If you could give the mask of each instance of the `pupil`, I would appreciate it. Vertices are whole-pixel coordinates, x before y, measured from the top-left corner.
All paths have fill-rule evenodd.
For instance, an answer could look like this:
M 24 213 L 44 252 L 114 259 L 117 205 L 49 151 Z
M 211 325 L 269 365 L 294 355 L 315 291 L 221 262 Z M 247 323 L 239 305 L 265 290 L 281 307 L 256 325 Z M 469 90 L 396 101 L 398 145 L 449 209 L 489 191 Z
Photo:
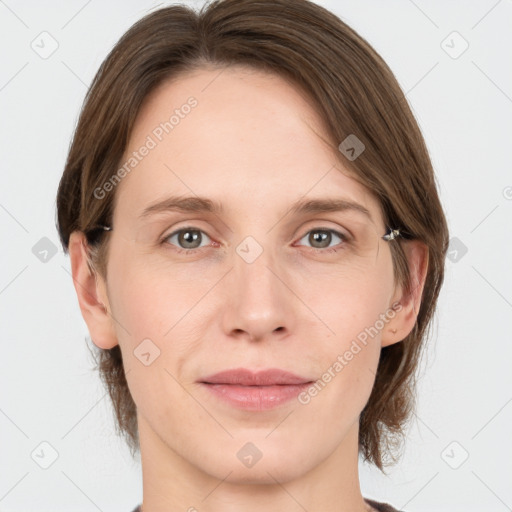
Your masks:
M 186 248 L 196 248 L 199 246 L 193 244 L 199 240 L 200 242 L 200 236 L 201 238 L 200 232 L 196 230 L 187 230 L 189 231 L 184 231 L 180 234 L 179 238 L 180 240 L 180 244 L 184 246 Z M 191 246 L 193 247 L 189 247 L 189 244 L 193 245 Z
M 324 231 L 315 231 L 317 232 L 312 232 L 310 236 L 310 242 L 319 242 L 323 243 L 327 240 L 327 244 L 325 244 L 321 245 L 321 248 L 328 247 L 330 243 L 330 241 L 331 233 Z

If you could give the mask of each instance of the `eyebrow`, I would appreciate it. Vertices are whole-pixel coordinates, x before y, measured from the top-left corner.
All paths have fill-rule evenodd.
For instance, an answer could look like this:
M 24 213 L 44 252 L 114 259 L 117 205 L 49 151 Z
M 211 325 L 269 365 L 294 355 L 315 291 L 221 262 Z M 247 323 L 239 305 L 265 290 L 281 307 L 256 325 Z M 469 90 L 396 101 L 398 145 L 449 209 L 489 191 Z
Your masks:
M 141 220 L 154 214 L 169 211 L 190 212 L 219 213 L 223 213 L 224 210 L 222 204 L 211 200 L 207 198 L 197 196 L 193 197 L 176 197 L 172 196 L 152 204 L 145 208 L 139 217 Z
M 208 198 L 196 196 L 184 197 L 179 197 L 173 196 L 152 204 L 145 208 L 138 218 L 144 219 L 154 214 L 170 211 L 174 211 L 188 213 L 192 212 L 199 213 L 205 213 L 222 214 L 224 211 L 223 205 Z M 370 211 L 362 205 L 356 202 L 350 200 L 339 198 L 319 198 L 321 199 L 299 200 L 292 205 L 288 211 L 293 215 L 301 215 L 310 213 L 323 213 L 345 211 L 353 211 L 360 212 L 373 221 Z
M 370 211 L 364 206 L 354 201 L 340 198 L 327 198 L 323 199 L 315 199 L 304 201 L 299 200 L 291 206 L 289 212 L 293 215 L 299 215 L 309 213 L 322 213 L 346 211 L 353 211 L 360 212 L 373 221 Z

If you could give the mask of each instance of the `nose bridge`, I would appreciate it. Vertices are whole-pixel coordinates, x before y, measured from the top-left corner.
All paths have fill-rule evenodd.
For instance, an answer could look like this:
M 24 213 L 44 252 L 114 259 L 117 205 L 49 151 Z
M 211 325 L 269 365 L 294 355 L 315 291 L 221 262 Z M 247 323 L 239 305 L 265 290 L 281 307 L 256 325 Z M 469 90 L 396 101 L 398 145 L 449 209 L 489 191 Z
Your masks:
M 252 338 L 262 338 L 279 328 L 290 328 L 291 316 L 289 307 L 291 302 L 289 297 L 285 297 L 287 289 L 276 275 L 280 273 L 276 268 L 274 254 L 270 248 L 266 248 L 253 237 L 246 237 L 235 249 L 233 256 L 233 269 L 229 276 L 228 293 L 231 297 L 230 306 L 225 313 L 228 331 L 243 330 Z

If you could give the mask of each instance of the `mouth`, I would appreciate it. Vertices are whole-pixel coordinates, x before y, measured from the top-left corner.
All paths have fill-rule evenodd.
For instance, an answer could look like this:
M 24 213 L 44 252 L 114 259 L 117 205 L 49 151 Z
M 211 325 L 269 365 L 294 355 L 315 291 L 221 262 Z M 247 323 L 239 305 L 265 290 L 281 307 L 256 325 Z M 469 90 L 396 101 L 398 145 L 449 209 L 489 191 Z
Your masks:
M 241 368 L 219 372 L 204 378 L 198 381 L 201 385 L 217 398 L 235 408 L 253 411 L 263 411 L 278 407 L 290 401 L 312 384 L 314 381 L 280 369 L 271 369 L 254 372 L 247 369 Z

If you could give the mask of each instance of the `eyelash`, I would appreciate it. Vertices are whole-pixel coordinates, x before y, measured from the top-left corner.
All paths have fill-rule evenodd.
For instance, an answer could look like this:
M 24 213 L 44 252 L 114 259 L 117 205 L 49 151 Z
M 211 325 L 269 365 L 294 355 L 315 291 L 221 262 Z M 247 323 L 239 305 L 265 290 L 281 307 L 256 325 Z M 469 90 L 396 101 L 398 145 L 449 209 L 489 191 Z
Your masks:
M 199 252 L 200 250 L 208 247 L 208 246 L 191 249 L 187 249 L 181 248 L 173 244 L 168 243 L 167 240 L 172 237 L 186 231 L 196 231 L 205 235 L 211 239 L 203 230 L 191 226 L 189 227 L 181 228 L 163 237 L 160 241 L 160 245 L 173 245 L 172 249 L 178 253 L 190 254 Z M 344 245 L 349 242 L 348 236 L 332 228 L 324 228 L 323 227 L 311 229 L 298 239 L 301 240 L 312 232 L 324 232 L 333 233 L 342 240 L 338 245 L 342 244 Z M 334 246 L 325 248 L 306 247 L 310 251 L 316 253 L 336 253 L 341 247 Z

